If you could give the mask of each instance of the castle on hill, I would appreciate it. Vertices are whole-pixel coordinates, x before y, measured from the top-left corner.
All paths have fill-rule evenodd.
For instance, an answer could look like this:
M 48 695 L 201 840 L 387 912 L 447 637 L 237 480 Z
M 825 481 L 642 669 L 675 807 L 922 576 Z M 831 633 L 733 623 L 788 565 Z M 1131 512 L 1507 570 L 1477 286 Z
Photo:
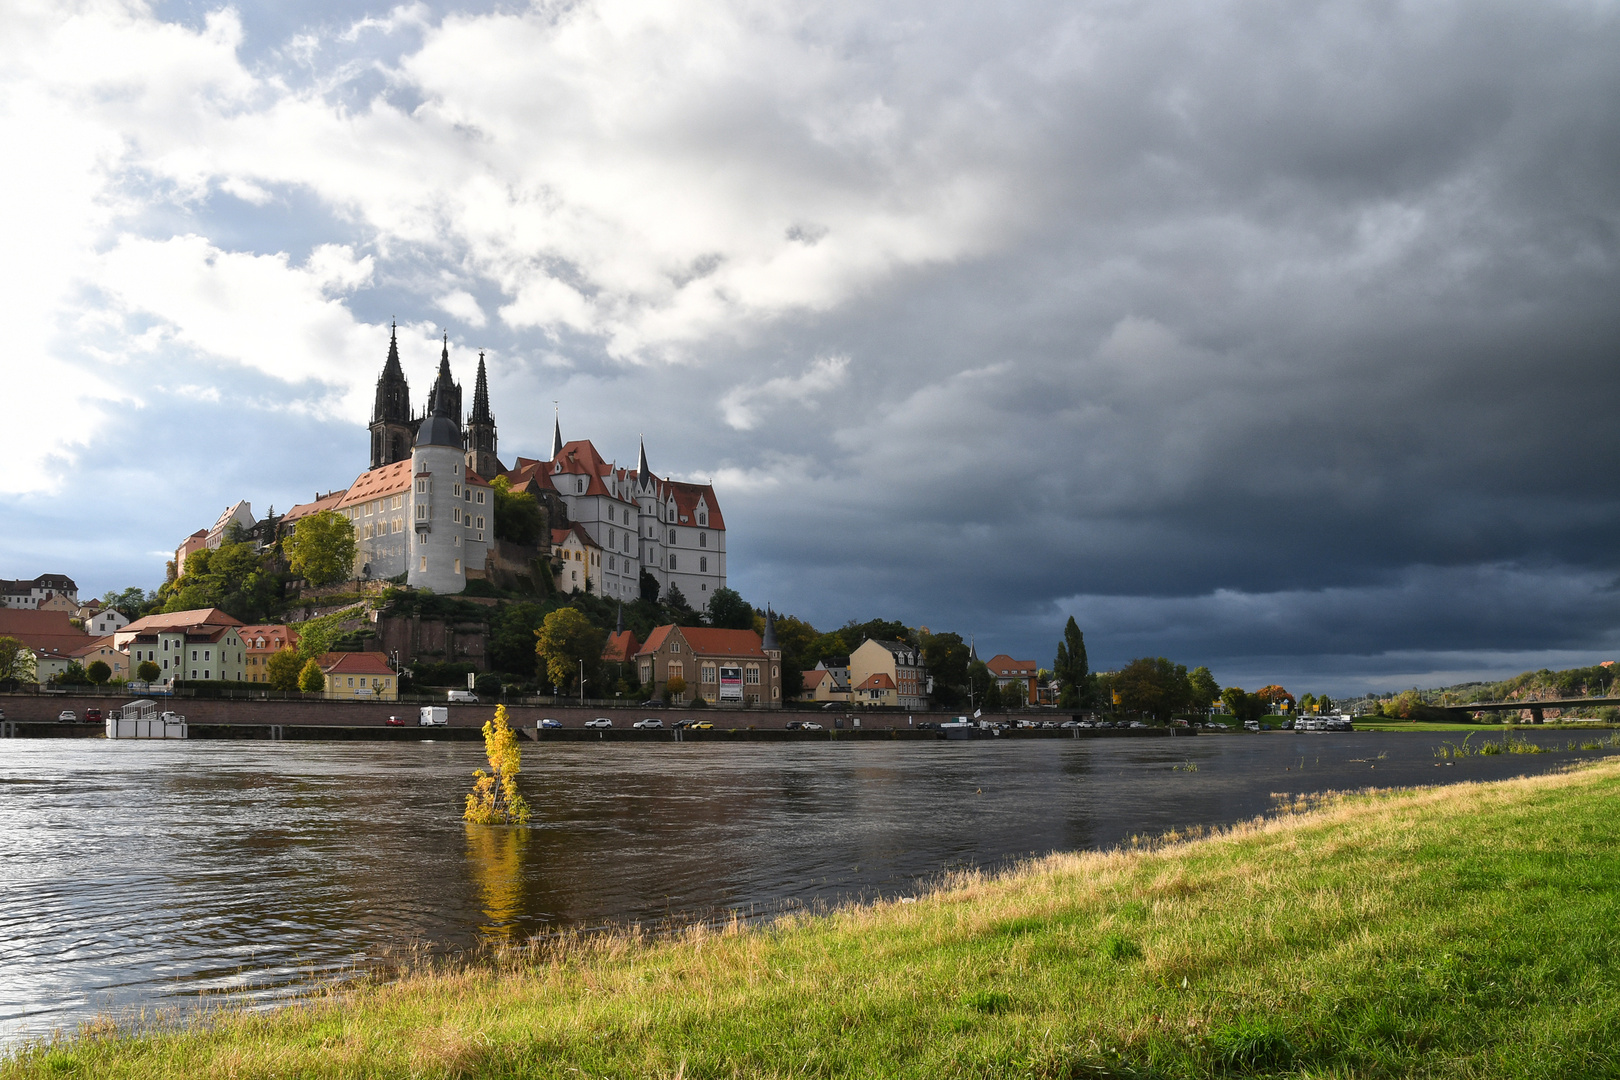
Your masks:
M 492 578 L 527 561 L 494 536 L 494 478 L 505 477 L 512 490 L 534 494 L 546 517 L 538 546 L 544 554 L 564 560 L 557 582 L 566 590 L 589 589 L 607 598 L 627 600 L 676 588 L 696 607 L 726 584 L 724 520 L 712 487 L 660 478 L 650 470 L 643 440 L 634 469 L 603 458 L 590 440 L 563 442 L 557 417 L 547 459 L 517 457 L 510 469 L 500 461 L 483 353 L 479 357 L 471 412 L 462 414 L 462 386 L 452 376 L 446 334 L 437 374 L 422 414 L 413 413 L 409 388 L 399 358 L 396 329 L 378 382 L 370 425 L 370 465 L 349 487 L 293 508 L 280 523 L 283 528 L 310 514 L 332 509 L 352 521 L 357 541 L 356 576 L 377 579 L 405 575 L 406 583 L 438 593 L 461 593 L 469 580 Z

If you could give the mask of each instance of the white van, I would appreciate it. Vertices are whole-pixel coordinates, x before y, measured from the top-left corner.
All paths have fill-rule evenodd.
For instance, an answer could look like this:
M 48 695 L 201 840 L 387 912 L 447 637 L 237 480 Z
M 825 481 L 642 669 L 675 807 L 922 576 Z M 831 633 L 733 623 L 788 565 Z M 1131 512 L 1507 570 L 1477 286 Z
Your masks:
M 421 706 L 420 712 L 419 726 L 447 726 L 448 710 L 446 706 Z
M 453 689 L 448 691 L 448 701 L 452 703 L 466 703 L 475 704 L 479 703 L 479 699 L 473 692 L 466 690 Z

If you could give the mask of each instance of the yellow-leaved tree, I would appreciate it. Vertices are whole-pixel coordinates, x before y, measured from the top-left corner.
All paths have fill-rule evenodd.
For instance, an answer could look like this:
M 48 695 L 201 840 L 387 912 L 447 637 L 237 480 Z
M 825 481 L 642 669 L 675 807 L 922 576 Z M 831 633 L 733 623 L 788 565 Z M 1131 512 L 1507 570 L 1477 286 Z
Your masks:
M 521 770 L 520 753 L 516 734 L 509 725 L 507 710 L 503 704 L 496 708 L 494 717 L 484 725 L 483 732 L 490 771 L 476 770 L 474 790 L 466 798 L 464 817 L 466 821 L 477 824 L 522 824 L 528 821 L 531 812 L 517 788 L 516 778 Z

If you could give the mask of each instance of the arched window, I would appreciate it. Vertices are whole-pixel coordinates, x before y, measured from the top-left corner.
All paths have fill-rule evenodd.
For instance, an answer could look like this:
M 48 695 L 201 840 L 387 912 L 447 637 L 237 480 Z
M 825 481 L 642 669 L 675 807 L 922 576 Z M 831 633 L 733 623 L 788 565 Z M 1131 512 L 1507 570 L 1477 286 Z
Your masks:
M 706 547 L 706 533 L 700 533 L 699 540 L 699 544 L 700 548 Z M 700 519 L 700 524 L 702 523 Z
M 672 545 L 676 543 L 676 532 L 673 528 L 669 530 L 668 542 Z

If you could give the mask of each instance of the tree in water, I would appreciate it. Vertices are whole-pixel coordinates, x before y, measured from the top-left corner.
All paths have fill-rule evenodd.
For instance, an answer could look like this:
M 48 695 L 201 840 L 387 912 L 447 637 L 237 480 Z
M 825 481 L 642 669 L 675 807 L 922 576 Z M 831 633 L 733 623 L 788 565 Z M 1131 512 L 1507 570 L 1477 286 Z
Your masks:
M 476 824 L 525 824 L 531 814 L 517 787 L 516 778 L 521 770 L 520 752 L 516 734 L 509 725 L 506 706 L 497 706 L 494 717 L 483 726 L 486 755 L 491 771 L 476 770 L 474 789 L 466 798 L 464 820 Z

